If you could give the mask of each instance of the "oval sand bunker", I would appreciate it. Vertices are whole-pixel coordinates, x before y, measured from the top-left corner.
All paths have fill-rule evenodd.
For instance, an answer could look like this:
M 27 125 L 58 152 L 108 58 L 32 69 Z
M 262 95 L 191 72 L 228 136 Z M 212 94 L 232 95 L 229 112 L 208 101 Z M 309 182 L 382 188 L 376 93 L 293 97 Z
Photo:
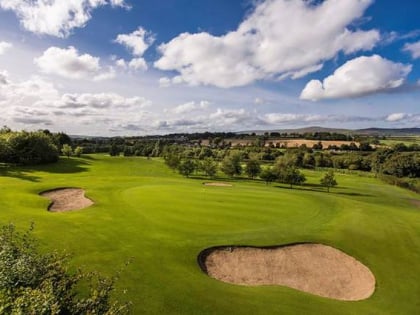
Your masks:
M 249 286 L 270 285 L 280 285 L 289 287 L 309 293 L 333 299 L 348 301 L 354 301 L 366 299 L 372 295 L 375 289 L 375 277 L 367 267 L 352 257 L 332 247 L 319 244 L 299 244 L 273 248 L 235 247 L 224 247 L 212 248 L 202 251 L 198 258 L 200 266 L 209 276 L 218 280 L 229 283 Z
M 48 198 L 51 200 L 51 204 L 49 205 L 48 210 L 54 212 L 60 212 L 74 210 L 78 210 L 86 208 L 92 205 L 93 201 L 89 199 L 84 196 L 85 192 L 83 189 L 75 188 L 61 188 L 47 191 L 40 193 L 40 195 Z

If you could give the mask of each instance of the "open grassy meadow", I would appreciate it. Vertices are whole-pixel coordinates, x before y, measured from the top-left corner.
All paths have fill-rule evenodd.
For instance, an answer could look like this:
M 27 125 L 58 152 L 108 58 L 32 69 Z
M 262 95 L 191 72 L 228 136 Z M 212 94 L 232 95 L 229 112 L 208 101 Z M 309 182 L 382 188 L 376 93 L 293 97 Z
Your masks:
M 348 174 L 336 174 L 339 185 L 328 193 L 317 185 L 323 173 L 305 171 L 308 181 L 305 186 L 292 189 L 280 184 L 267 185 L 259 181 L 241 180 L 233 181 L 233 187 L 209 187 L 202 185 L 206 178 L 184 178 L 168 169 L 162 159 L 127 158 L 93 155 L 80 158 L 61 159 L 58 163 L 36 167 L 1 169 L 0 180 L 0 221 L 2 225 L 13 222 L 20 231 L 26 229 L 32 221 L 36 224 L 35 234 L 41 241 L 43 249 L 63 249 L 74 254 L 71 264 L 89 270 L 98 270 L 110 276 L 133 256 L 133 261 L 124 271 L 118 283 L 118 299 L 133 301 L 132 314 L 333 314 L 420 314 L 420 197 L 409 191 L 385 184 L 374 178 Z M 297 242 L 317 242 L 333 246 L 356 258 L 370 268 L 376 278 L 376 292 L 369 299 L 356 302 L 346 302 L 327 299 L 280 286 L 248 287 L 227 284 L 210 278 L 202 272 L 197 263 L 197 255 L 205 248 L 218 245 L 254 245 L 263 246 L 287 244 Z M 62 213 L 47 212 L 49 200 L 38 195 L 42 191 L 58 187 L 82 187 L 95 204 L 87 209 Z

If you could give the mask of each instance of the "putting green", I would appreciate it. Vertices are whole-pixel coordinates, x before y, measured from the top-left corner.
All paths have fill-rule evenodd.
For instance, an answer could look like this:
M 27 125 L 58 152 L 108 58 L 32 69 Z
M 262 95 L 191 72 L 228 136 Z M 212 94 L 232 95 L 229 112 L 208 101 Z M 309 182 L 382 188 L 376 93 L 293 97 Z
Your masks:
M 20 229 L 25 229 L 33 220 L 37 226 L 35 232 L 44 249 L 62 248 L 74 254 L 72 264 L 89 270 L 95 269 L 111 275 L 132 256 L 135 260 L 123 273 L 118 283 L 118 289 L 127 289 L 127 293 L 118 292 L 119 298 L 133 301 L 133 314 L 412 314 L 420 313 L 420 210 L 412 201 L 420 199 L 417 194 L 382 183 L 374 178 L 337 174 L 338 187 L 328 194 L 317 186 L 323 173 L 306 171 L 308 186 L 292 190 L 280 185 L 266 186 L 263 182 L 243 180 L 233 181 L 233 187 L 214 187 L 202 185 L 204 178 L 186 179 L 168 169 L 160 159 L 126 158 L 95 155 L 81 158 L 62 159 L 59 163 L 31 168 L 2 169 L 0 179 L 0 220 L 2 224 L 13 222 Z M 314 242 L 332 246 L 350 255 L 368 267 L 376 277 L 376 288 L 374 294 L 366 300 L 354 302 L 337 301 L 279 286 L 246 287 L 224 283 L 208 277 L 197 265 L 197 256 L 203 249 L 222 244 L 264 246 L 287 244 L 300 242 Z M 52 187 L 84 187 L 88 198 L 96 203 L 85 210 L 52 214 L 45 211 L 50 201 L 37 194 Z

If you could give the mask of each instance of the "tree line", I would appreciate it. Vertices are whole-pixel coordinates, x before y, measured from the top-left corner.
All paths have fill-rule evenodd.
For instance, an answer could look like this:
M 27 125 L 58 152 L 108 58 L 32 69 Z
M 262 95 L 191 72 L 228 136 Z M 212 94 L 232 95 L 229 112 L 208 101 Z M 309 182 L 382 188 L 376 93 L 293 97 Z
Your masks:
M 287 159 L 283 157 L 278 158 L 272 166 L 263 165 L 261 161 L 253 158 L 244 161 L 239 152 L 232 152 L 224 157 L 220 162 L 211 157 L 206 157 L 202 159 L 193 159 L 186 156 L 176 150 L 168 150 L 164 156 L 165 163 L 170 168 L 178 172 L 182 175 L 188 177 L 194 174 L 202 174 L 211 178 L 216 177 L 217 173 L 221 172 L 228 177 L 233 178 L 244 175 L 251 179 L 259 178 L 269 184 L 276 182 L 287 184 L 292 188 L 296 185 L 302 185 L 306 180 L 305 176 L 293 162 L 291 159 Z M 337 185 L 333 171 L 328 171 L 319 183 L 328 189 Z
M 52 163 L 58 161 L 60 155 L 68 156 L 80 156 L 83 152 L 83 148 L 80 146 L 72 146 L 72 140 L 68 135 L 62 132 L 56 133 L 52 133 L 48 130 L 29 131 L 14 131 L 5 126 L 0 129 L 0 163 L 23 165 L 34 165 L 48 163 Z

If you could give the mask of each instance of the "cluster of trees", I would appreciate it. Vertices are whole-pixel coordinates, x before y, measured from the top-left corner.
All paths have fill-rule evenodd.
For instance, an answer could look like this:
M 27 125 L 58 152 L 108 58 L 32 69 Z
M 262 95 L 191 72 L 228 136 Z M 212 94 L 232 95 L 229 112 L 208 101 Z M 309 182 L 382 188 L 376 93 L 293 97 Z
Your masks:
M 34 132 L 28 132 L 24 131 L 18 132 L 14 132 L 4 127 L 0 132 L 0 163 L 7 163 L 27 165 L 56 162 L 59 157 L 59 151 L 56 143 L 52 135 L 40 131 Z
M 320 168 L 330 168 L 373 172 L 377 175 L 388 175 L 400 178 L 406 177 L 415 178 L 420 177 L 420 153 L 416 144 L 408 145 L 398 144 L 391 148 L 374 148 L 367 142 L 361 142 L 359 147 L 354 144 L 349 144 L 331 151 L 323 151 L 322 142 L 316 143 L 312 149 L 304 145 L 298 148 L 286 148 L 282 149 L 262 146 L 257 143 L 253 146 L 233 148 L 226 144 L 221 136 L 214 137 L 210 146 L 191 145 L 183 135 L 171 140 L 167 139 L 131 139 L 117 138 L 111 143 L 110 155 L 119 155 L 122 151 L 125 156 L 141 156 L 164 157 L 169 166 L 180 171 L 184 176 L 189 176 L 195 172 L 201 172 L 206 175 L 216 174 L 215 168 L 230 176 L 237 176 L 244 173 L 251 178 L 258 177 L 262 171 L 262 176 L 272 177 L 259 164 L 275 164 L 280 159 L 287 160 L 286 164 L 294 167 L 311 169 Z M 312 138 L 339 137 L 335 134 L 318 134 L 314 133 Z
M 66 134 L 62 132 L 56 133 L 52 133 L 48 130 L 41 130 L 29 132 L 25 131 L 13 131 L 9 128 L 5 126 L 0 129 L 0 163 L 24 165 L 32 165 L 56 162 L 61 154 L 68 157 L 73 156 L 80 156 L 83 152 L 83 146 L 74 146 L 70 137 Z
M 114 284 L 118 277 L 110 278 L 103 277 L 96 273 L 87 273 L 80 270 L 75 273 L 68 273 L 66 264 L 69 257 L 56 252 L 48 253 L 41 253 L 38 248 L 38 244 L 31 234 L 32 228 L 25 233 L 18 233 L 13 225 L 8 225 L 1 228 L 0 235 L 0 314 L 67 314 L 71 315 L 86 314 L 105 314 L 110 315 L 127 314 L 129 310 L 129 303 L 121 303 L 111 300 L 111 295 L 114 289 Z M 81 286 L 86 288 L 84 295 L 79 292 Z
M 83 152 L 83 148 L 79 146 L 73 149 L 69 144 L 64 144 L 61 149 L 61 153 L 65 156 L 69 157 L 72 156 L 80 157 Z
M 220 161 L 218 161 L 212 157 L 206 157 L 202 159 L 193 159 L 185 155 L 184 152 L 180 152 L 175 149 L 177 147 L 173 147 L 164 157 L 165 163 L 171 168 L 178 171 L 182 175 L 188 177 L 195 173 L 200 173 L 210 177 L 215 177 L 219 171 L 232 178 L 245 174 L 248 178 L 253 179 L 258 177 L 263 180 L 268 184 L 274 181 L 287 184 L 292 188 L 295 185 L 302 185 L 306 180 L 304 175 L 295 164 L 295 160 L 290 156 L 282 156 L 277 159 L 273 166 L 263 166 L 260 160 L 252 158 L 243 161 L 243 155 L 239 152 L 234 151 L 227 155 Z M 333 173 L 329 172 L 320 184 L 328 188 L 337 185 Z

